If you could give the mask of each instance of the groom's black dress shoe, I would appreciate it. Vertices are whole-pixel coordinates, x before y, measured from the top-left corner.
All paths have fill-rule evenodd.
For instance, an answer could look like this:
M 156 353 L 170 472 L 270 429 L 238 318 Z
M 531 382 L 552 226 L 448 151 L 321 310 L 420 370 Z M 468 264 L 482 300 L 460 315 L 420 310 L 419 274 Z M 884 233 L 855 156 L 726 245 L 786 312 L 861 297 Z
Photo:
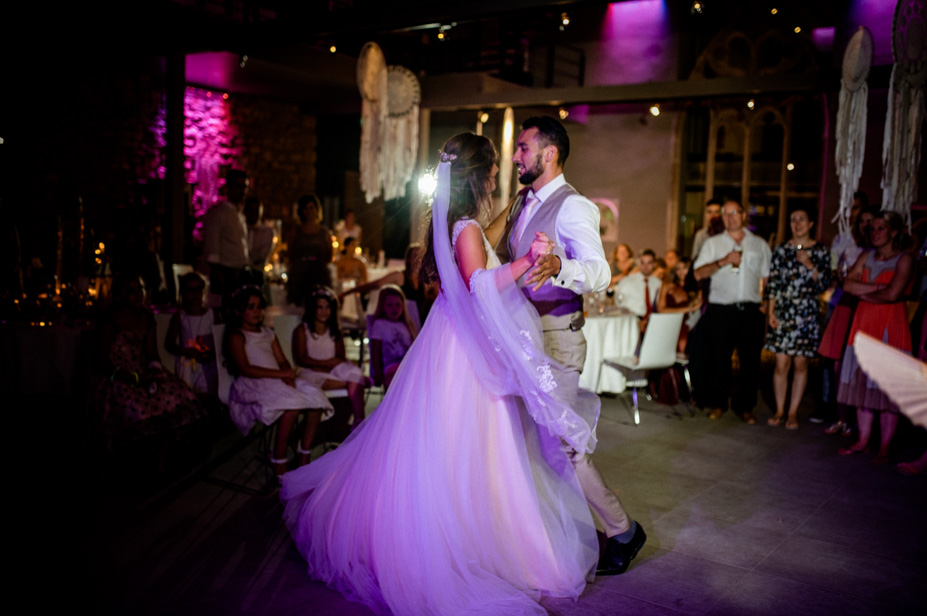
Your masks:
M 625 572 L 629 567 L 631 562 L 646 542 L 646 534 L 639 523 L 629 543 L 622 543 L 613 538 L 607 540 L 604 554 L 600 560 L 596 572 L 597 576 L 619 575 Z

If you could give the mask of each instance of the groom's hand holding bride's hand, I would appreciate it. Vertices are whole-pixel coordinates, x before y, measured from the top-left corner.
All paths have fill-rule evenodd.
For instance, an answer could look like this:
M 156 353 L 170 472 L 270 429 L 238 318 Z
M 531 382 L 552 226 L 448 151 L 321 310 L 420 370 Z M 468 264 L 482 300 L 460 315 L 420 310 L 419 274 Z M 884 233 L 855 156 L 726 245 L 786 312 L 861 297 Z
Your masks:
M 527 286 L 534 285 L 533 290 L 538 291 L 548 279 L 559 274 L 561 266 L 560 258 L 555 255 L 551 254 L 554 246 L 546 234 L 542 232 L 536 232 L 536 239 L 532 242 L 529 254 L 535 263 L 529 272 L 526 281 Z

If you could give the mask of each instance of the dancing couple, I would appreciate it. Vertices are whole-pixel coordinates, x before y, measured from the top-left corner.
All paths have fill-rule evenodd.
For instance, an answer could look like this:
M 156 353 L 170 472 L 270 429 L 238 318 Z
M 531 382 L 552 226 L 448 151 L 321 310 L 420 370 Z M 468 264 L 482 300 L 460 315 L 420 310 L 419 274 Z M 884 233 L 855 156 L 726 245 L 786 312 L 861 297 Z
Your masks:
M 542 595 L 577 598 L 594 575 L 623 574 L 645 541 L 644 530 L 629 518 L 588 457 L 594 449 L 599 398 L 577 386 L 585 352 L 581 293 L 605 289 L 611 277 L 598 232 L 598 209 L 565 182 L 561 170 L 570 150 L 566 131 L 555 119 L 543 117 L 526 120 L 513 157 L 525 188 L 510 208 L 484 231 L 477 221 L 489 214 L 498 170 L 495 147 L 484 137 L 464 133 L 447 141 L 442 152 L 428 248 L 422 270 L 440 280 L 441 292 L 421 332 L 402 363 L 380 407 L 338 449 L 283 477 L 284 518 L 312 576 L 380 614 L 546 614 L 537 602 Z M 593 512 L 608 538 L 601 558 Z M 488 238 L 500 241 L 495 252 Z

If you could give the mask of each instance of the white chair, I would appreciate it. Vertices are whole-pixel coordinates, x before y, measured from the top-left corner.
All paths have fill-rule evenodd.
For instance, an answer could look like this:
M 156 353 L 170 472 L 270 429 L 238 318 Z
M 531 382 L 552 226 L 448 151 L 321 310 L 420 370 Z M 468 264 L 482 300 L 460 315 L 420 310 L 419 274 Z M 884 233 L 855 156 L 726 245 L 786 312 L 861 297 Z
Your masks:
M 228 405 L 230 392 L 234 379 L 227 369 L 223 349 L 225 324 L 217 324 L 213 326 L 214 342 L 218 376 L 218 390 L 217 394 L 220 400 L 223 404 Z
M 192 273 L 194 270 L 193 266 L 188 264 L 173 264 L 172 266 L 176 297 L 179 302 L 180 300 L 180 291 L 179 278 L 188 273 Z
M 174 313 L 168 313 L 157 313 L 154 315 L 156 324 L 156 341 L 160 361 L 166 370 L 172 374 L 175 374 L 175 367 L 176 357 L 167 350 L 165 345 L 167 332 Z
M 603 358 L 599 368 L 599 379 L 601 375 L 602 366 L 608 366 L 621 372 L 627 380 L 627 385 L 631 387 L 633 403 L 632 415 L 635 426 L 640 423 L 638 399 L 638 388 L 648 385 L 647 370 L 671 368 L 677 361 L 676 348 L 684 314 L 666 314 L 654 313 L 650 316 L 640 349 L 640 357 Z
M 285 356 L 292 366 L 298 368 L 295 362 L 294 358 L 292 345 L 293 333 L 302 324 L 302 316 L 295 314 L 283 314 L 276 317 L 274 324 L 275 333 Z M 346 388 L 331 390 L 324 390 L 324 392 L 329 399 L 348 397 L 348 392 Z

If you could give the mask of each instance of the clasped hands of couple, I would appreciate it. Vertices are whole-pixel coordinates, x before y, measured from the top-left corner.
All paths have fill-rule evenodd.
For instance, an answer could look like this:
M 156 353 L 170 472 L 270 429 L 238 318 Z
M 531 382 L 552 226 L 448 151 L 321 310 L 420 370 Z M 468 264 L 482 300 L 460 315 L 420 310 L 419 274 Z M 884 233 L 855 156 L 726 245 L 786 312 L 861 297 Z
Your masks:
M 528 258 L 532 261 L 532 265 L 526 274 L 526 286 L 534 285 L 532 291 L 538 291 L 548 279 L 559 274 L 561 267 L 560 258 L 551 253 L 555 245 L 544 232 L 535 232 L 536 237 L 532 242 L 529 249 Z

